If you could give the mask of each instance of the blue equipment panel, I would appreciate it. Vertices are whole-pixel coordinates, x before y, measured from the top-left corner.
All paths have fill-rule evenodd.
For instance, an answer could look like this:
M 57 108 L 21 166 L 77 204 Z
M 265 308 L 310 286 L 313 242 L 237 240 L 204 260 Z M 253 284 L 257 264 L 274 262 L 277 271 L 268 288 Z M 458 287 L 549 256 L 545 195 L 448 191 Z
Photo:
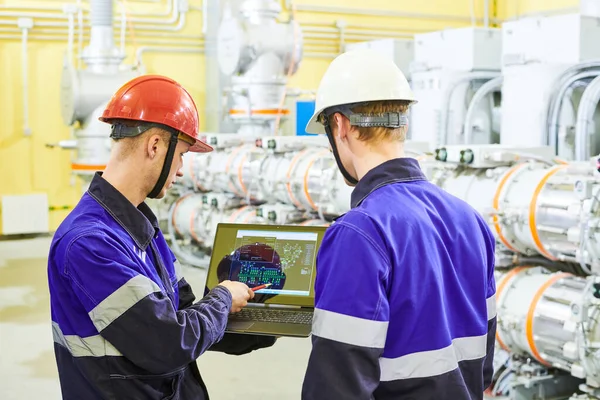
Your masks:
M 302 136 L 313 135 L 306 132 L 305 130 L 306 126 L 313 114 L 315 109 L 315 100 L 298 100 L 296 103 L 296 136 Z

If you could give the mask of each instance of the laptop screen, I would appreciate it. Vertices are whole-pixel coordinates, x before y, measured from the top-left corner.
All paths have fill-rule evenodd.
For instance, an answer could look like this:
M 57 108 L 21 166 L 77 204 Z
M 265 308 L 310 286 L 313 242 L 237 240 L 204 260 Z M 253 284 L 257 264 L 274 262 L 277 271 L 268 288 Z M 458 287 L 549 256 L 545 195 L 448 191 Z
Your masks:
M 239 281 L 253 287 L 270 283 L 269 287 L 257 290 L 252 302 L 259 303 L 307 306 L 314 307 L 314 285 L 316 273 L 316 255 L 327 227 L 310 226 L 244 224 L 218 224 L 207 279 L 207 287 L 212 288 L 224 280 Z

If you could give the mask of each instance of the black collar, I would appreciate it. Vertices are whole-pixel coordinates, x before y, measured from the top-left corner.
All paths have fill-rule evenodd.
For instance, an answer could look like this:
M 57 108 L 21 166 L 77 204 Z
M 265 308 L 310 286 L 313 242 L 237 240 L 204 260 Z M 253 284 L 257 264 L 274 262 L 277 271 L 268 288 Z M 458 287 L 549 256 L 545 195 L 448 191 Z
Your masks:
M 360 180 L 354 189 L 351 196 L 351 207 L 354 208 L 360 205 L 367 196 L 375 190 L 388 184 L 400 182 L 427 180 L 421 169 L 417 160 L 413 158 L 397 158 L 385 162 L 367 172 Z
M 98 202 L 129 234 L 141 250 L 145 250 L 154 236 L 158 235 L 159 229 L 158 220 L 146 203 L 142 203 L 136 208 L 129 200 L 107 181 L 103 178 L 101 172 L 96 172 L 88 189 L 88 194 Z

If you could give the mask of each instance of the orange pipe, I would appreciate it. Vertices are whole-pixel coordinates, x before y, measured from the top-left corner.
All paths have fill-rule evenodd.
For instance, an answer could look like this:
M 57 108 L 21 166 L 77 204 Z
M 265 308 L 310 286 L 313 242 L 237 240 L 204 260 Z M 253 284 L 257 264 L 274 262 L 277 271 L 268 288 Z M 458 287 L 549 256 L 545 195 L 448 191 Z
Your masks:
M 227 160 L 225 168 L 225 172 L 228 176 L 228 178 L 229 178 L 230 169 L 232 163 L 235 156 L 246 146 L 243 144 L 234 149 L 231 153 Z M 239 194 L 241 193 L 237 190 L 233 184 L 230 179 L 228 179 L 228 184 L 229 188 L 233 191 L 232 192 L 239 196 L 244 197 L 244 193 Z
M 546 366 L 550 367 L 552 365 L 542 358 L 537 348 L 534 338 L 533 329 L 535 313 L 537 306 L 545 291 L 557 281 L 571 275 L 567 273 L 561 273 L 550 277 L 540 288 L 539 288 L 530 304 L 527 316 L 526 325 L 526 332 L 527 340 L 531 350 L 532 354 L 538 361 Z
M 499 211 L 500 209 L 500 198 L 502 194 L 504 188 L 507 183 L 512 176 L 527 164 L 517 164 L 509 169 L 502 178 L 499 183 L 496 190 L 493 200 L 493 206 L 494 210 Z M 498 215 L 493 215 L 493 221 L 494 227 L 501 242 L 509 249 L 515 252 L 519 251 L 513 247 L 508 240 L 503 234 L 502 229 Z
M 302 204 L 296 199 L 291 188 L 291 184 L 290 180 L 293 169 L 302 156 L 306 153 L 312 149 L 304 149 L 295 155 L 292 159 L 289 166 L 286 176 L 287 180 L 286 185 L 287 192 L 290 199 L 295 206 L 301 209 L 303 208 Z
M 178 208 L 183 200 L 192 195 L 190 194 L 192 193 L 188 193 L 177 200 L 175 203 L 172 215 L 173 215 L 173 217 L 171 223 L 173 226 L 177 234 L 182 235 L 182 234 L 179 230 L 176 223 L 175 222 L 175 216 Z
M 82 164 L 72 163 L 71 165 L 71 169 L 77 171 L 77 170 L 82 171 L 101 171 L 105 169 L 107 165 L 94 165 Z
M 328 153 L 328 150 L 324 150 L 320 152 L 319 152 L 313 156 L 313 158 L 308 164 L 305 172 L 303 181 L 304 183 L 304 193 L 306 198 L 310 205 L 315 211 L 319 209 L 318 208 L 314 201 L 312 199 L 309 193 L 308 188 L 308 181 L 310 169 L 318 157 L 327 153 Z
M 538 251 L 547 258 L 551 260 L 557 260 L 545 247 L 540 238 L 537 226 L 536 215 L 538 198 L 547 182 L 553 175 L 568 166 L 565 164 L 550 168 L 538 183 L 531 200 L 529 210 L 529 225 L 531 234 Z

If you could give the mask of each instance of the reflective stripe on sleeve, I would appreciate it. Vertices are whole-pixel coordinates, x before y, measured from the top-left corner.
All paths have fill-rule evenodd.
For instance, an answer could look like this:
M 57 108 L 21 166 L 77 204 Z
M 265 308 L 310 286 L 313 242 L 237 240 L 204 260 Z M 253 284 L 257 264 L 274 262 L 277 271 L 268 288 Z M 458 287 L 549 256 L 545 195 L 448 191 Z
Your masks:
M 183 268 L 179 261 L 177 260 L 175 260 L 174 264 L 174 268 L 176 276 L 177 281 L 180 281 L 183 277 Z
M 328 339 L 356 346 L 375 348 L 383 348 L 385 345 L 388 325 L 388 321 L 377 321 L 364 319 L 315 308 L 313 319 L 312 333 L 317 336 Z
M 100 335 L 96 335 L 83 338 L 75 335 L 64 335 L 62 331 L 56 322 L 52 322 L 53 338 L 54 342 L 66 348 L 73 357 L 92 357 L 115 356 L 122 356 L 122 354 L 110 343 Z
M 157 284 L 148 278 L 142 275 L 137 275 L 120 287 L 106 298 L 88 313 L 91 319 L 96 328 L 100 332 L 110 324 L 133 306 L 139 301 L 152 293 L 161 291 Z

